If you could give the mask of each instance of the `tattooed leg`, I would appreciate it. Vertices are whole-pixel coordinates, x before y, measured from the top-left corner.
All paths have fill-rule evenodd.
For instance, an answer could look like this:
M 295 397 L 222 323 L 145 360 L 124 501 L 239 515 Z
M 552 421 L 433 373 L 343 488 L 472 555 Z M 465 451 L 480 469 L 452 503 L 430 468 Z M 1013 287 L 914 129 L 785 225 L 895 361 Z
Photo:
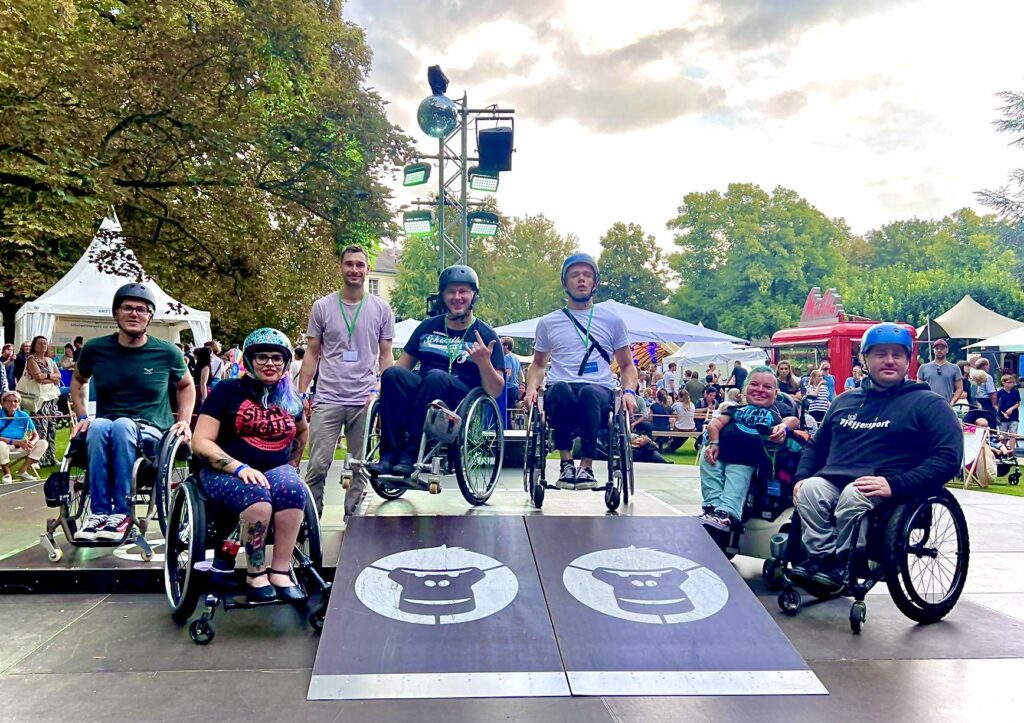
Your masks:
M 249 573 L 261 572 L 266 566 L 266 539 L 271 511 L 271 505 L 265 502 L 261 502 L 252 505 L 243 511 L 241 518 L 241 537 L 246 551 L 247 565 Z M 265 577 L 249 583 L 258 587 L 267 584 Z

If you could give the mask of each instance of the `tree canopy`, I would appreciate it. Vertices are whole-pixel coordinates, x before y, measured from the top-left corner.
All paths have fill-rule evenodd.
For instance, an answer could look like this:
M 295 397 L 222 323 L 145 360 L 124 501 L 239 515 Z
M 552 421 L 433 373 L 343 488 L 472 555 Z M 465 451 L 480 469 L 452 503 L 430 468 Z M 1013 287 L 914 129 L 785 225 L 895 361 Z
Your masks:
M 661 249 L 657 246 L 654 236 L 645 234 L 641 226 L 633 223 L 626 224 L 620 222 L 614 224 L 601 239 L 601 253 L 598 260 L 601 273 L 601 296 L 659 313 L 663 311 L 669 292 L 666 284 L 671 274 Z

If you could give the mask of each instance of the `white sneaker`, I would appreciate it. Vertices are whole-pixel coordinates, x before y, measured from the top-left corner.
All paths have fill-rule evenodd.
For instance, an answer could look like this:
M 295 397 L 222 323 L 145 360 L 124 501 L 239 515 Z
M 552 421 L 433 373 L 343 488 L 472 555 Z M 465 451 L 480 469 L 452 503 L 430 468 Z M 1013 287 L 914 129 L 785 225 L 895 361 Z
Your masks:
M 8 484 L 13 482 L 13 477 L 9 474 L 4 474 L 0 480 L 0 484 Z
M 73 537 L 77 540 L 95 540 L 98 530 L 103 527 L 107 520 L 107 516 L 102 515 L 91 514 L 87 518 L 82 528 L 78 529 Z
M 41 479 L 35 471 L 34 466 L 19 473 L 19 480 L 24 481 L 38 481 Z

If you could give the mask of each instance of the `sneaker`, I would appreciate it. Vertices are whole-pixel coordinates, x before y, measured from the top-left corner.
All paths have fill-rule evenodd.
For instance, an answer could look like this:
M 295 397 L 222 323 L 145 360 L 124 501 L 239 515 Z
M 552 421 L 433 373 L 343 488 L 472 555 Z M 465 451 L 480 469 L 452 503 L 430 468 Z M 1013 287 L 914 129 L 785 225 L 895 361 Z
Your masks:
M 36 473 L 36 465 L 33 465 L 19 473 L 18 480 L 25 481 L 38 481 L 42 478 Z
M 119 541 L 125 538 L 128 531 L 132 524 L 132 517 L 122 514 L 113 514 L 108 517 L 103 527 L 96 532 L 95 539 L 101 539 Z
M 840 593 L 846 586 L 846 573 L 845 566 L 835 560 L 830 560 L 827 564 L 823 564 L 819 570 L 813 575 L 811 579 L 814 584 L 819 586 L 828 592 L 835 594 Z
M 800 564 L 794 566 L 788 576 L 795 582 L 802 585 L 809 582 L 821 568 L 826 558 L 820 556 L 810 556 Z
M 0 480 L 0 484 L 8 484 L 13 482 L 13 477 L 9 474 L 4 474 Z
M 591 468 L 581 466 L 576 474 L 576 489 L 594 489 L 598 487 L 598 482 Z
M 378 461 L 372 462 L 368 465 L 368 469 L 372 474 L 381 475 L 390 475 L 395 462 L 395 457 L 390 454 L 386 455 L 382 455 Z
M 95 540 L 98 532 L 105 524 L 108 516 L 102 515 L 90 514 L 87 518 L 83 526 L 75 532 L 74 537 L 77 540 Z
M 565 460 L 560 463 L 560 471 L 559 476 L 556 482 L 556 486 L 562 489 L 575 489 L 577 477 L 576 469 L 572 460 Z
M 416 457 L 408 454 L 401 454 L 397 463 L 392 466 L 392 473 L 397 476 L 404 477 L 408 477 L 412 475 L 415 470 Z
M 724 532 L 729 532 L 732 527 L 732 520 L 728 513 L 721 511 L 714 511 L 708 515 L 702 522 L 705 526 Z

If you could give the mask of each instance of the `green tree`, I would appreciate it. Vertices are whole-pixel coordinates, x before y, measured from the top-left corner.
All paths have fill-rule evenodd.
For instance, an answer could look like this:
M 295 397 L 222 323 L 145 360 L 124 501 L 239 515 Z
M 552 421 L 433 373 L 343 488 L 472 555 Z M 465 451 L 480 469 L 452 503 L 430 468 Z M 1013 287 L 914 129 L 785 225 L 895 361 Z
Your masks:
M 1012 171 L 1008 182 L 1005 186 L 992 190 L 985 190 L 978 193 L 978 198 L 982 204 L 991 208 L 1002 218 L 1014 225 L 1024 224 L 1024 169 L 1019 168 Z M 1024 93 L 1020 92 L 1005 91 L 998 95 L 1004 103 L 1000 110 L 1002 117 L 995 124 L 997 131 L 1011 134 L 1012 138 L 1011 144 L 1018 147 L 1024 147 Z
M 601 252 L 598 260 L 601 271 L 601 283 L 600 296 L 651 311 L 662 313 L 669 294 L 666 281 L 671 272 L 653 235 L 646 235 L 640 225 L 617 222 L 613 224 L 601 239 Z
M 687 194 L 677 216 L 667 224 L 676 231 L 675 242 L 680 250 L 669 259 L 673 269 L 679 274 L 681 284 L 669 302 L 670 313 L 692 322 L 702 321 L 709 327 L 747 338 L 765 336 L 796 323 L 807 293 L 814 286 L 828 286 L 845 275 L 845 262 L 840 249 L 848 248 L 850 232 L 842 219 L 830 219 L 793 191 L 780 187 L 768 193 L 753 184 L 730 184 L 724 194 L 717 191 Z
M 355 240 L 374 247 L 380 237 L 392 234 L 384 178 L 408 151 L 405 137 L 387 121 L 381 98 L 364 86 L 371 59 L 362 30 L 341 20 L 341 1 L 274 0 L 246 4 L 231 0 L 178 0 L 160 3 L 11 0 L 0 15 L 0 232 L 6 253 L 5 274 L 16 280 L 0 305 L 5 313 L 44 290 L 87 243 L 104 211 L 112 204 L 119 212 L 129 245 L 168 291 L 191 305 L 215 309 L 214 323 L 234 336 L 256 323 L 291 324 L 302 316 L 310 298 L 338 284 L 337 263 L 329 259 L 337 247 Z

